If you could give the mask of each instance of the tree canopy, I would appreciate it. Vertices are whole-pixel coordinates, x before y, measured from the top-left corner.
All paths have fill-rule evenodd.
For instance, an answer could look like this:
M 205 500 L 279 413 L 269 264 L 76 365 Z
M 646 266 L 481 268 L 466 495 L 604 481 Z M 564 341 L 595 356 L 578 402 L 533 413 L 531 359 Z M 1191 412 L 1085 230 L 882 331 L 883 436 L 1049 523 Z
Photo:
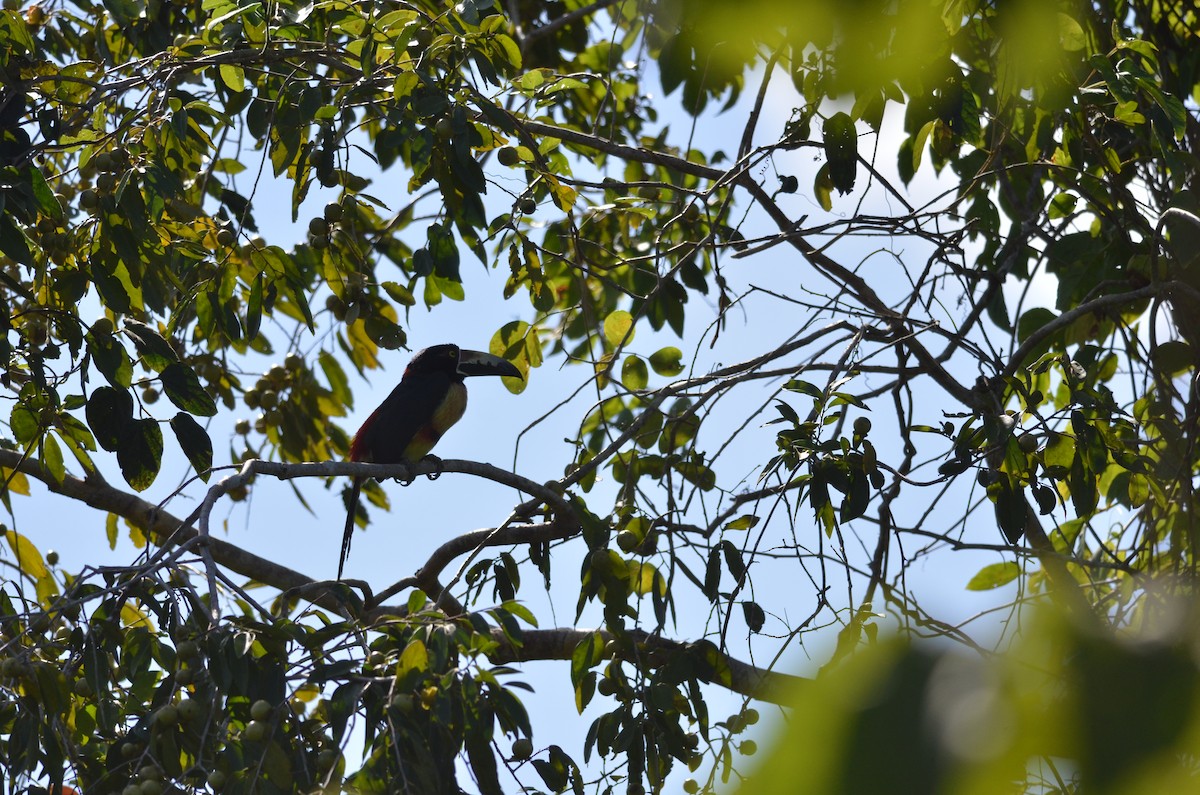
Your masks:
M 985 662 L 1019 640 L 1031 605 L 1054 604 L 1070 629 L 1025 642 L 1019 661 L 1063 680 L 1082 675 L 1079 738 L 1059 746 L 1029 702 L 1055 688 L 1015 685 L 1014 723 L 1044 732 L 994 736 L 990 785 L 1114 791 L 1147 759 L 1186 770 L 1198 665 L 1185 639 L 1141 656 L 1113 638 L 1170 622 L 1195 591 L 1200 453 L 1200 207 L 1195 190 L 1200 122 L 1200 18 L 1190 4 L 1142 0 L 1080 2 L 675 0 L 204 2 L 5 3 L 0 20 L 0 370 L 7 580 L 0 592 L 0 767 L 12 793 L 34 785 L 91 792 L 560 792 L 731 791 L 748 768 L 763 704 L 848 705 L 859 680 L 904 696 L 860 705 L 882 728 L 839 729 L 860 745 L 814 779 L 839 792 L 878 792 L 857 754 L 903 736 L 891 760 L 935 760 L 904 779 L 915 793 L 950 787 L 948 770 L 980 759 L 947 731 L 925 744 L 918 715 L 944 668 L 924 651 L 892 652 L 879 633 L 938 638 Z M 389 467 L 344 463 L 365 378 L 404 361 L 409 334 L 449 302 L 503 303 L 511 321 L 491 330 L 490 348 L 527 376 L 505 381 L 567 445 L 542 450 L 556 476 L 459 458 Z M 522 492 L 484 531 L 429 523 L 445 542 L 391 582 L 327 581 L 330 570 L 294 571 L 223 537 L 212 512 L 281 477 L 304 505 L 319 490 L 348 491 L 350 474 L 408 479 L 445 472 Z M 41 548 L 32 481 L 92 514 L 99 544 L 130 536 L 142 551 L 136 560 L 66 572 Z M 530 719 L 527 664 L 554 660 L 588 726 L 582 747 L 564 747 Z M 928 561 L 948 558 L 990 605 L 968 622 L 929 593 Z M 359 525 L 388 523 L 386 490 L 369 480 Z M 159 478 L 165 460 L 184 456 L 193 474 L 182 487 Z M 806 748 L 823 729 L 813 716 L 785 710 L 780 720 L 807 722 Z M 740 697 L 733 714 L 709 712 L 717 692 Z M 530 608 L 536 593 L 554 594 L 553 614 Z M 1130 677 L 1145 679 L 1133 696 L 1109 693 Z M 552 368 L 568 391 L 545 397 Z M 816 657 L 809 671 L 791 667 L 806 648 Z

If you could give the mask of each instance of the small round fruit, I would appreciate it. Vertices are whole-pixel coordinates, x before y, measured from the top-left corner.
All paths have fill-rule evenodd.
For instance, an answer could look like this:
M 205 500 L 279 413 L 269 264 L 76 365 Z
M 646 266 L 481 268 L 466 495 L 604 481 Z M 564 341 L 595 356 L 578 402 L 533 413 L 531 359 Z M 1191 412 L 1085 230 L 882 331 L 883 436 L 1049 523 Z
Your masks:
M 518 202 L 518 208 L 521 213 L 527 215 L 535 213 L 538 207 L 536 200 L 531 197 L 522 197 Z
M 268 410 L 276 407 L 279 402 L 279 394 L 274 390 L 265 390 L 260 394 L 259 401 L 261 407 Z
M 168 704 L 158 710 L 155 716 L 155 721 L 158 725 L 170 727 L 176 725 L 179 719 L 179 713 L 178 708 L 173 705 Z
M 26 12 L 26 20 L 29 25 L 35 27 L 41 26 L 45 23 L 47 16 L 44 10 L 40 5 L 33 5 L 28 8 Z
M 435 132 L 438 137 L 443 140 L 448 140 L 452 138 L 454 133 L 454 125 L 450 118 L 440 118 L 435 125 Z
M 164 787 L 162 782 L 158 780 L 146 780 L 141 783 L 139 787 L 140 795 L 160 795 L 163 791 Z
M 268 726 L 264 721 L 258 720 L 253 720 L 247 724 L 244 733 L 244 738 L 251 742 L 261 742 L 267 737 Z
M 328 235 L 330 231 L 330 223 L 323 217 L 314 217 L 309 221 L 308 230 L 313 236 Z
M 330 239 L 328 235 L 309 235 L 309 242 L 313 249 L 320 250 L 324 250 L 328 248 L 330 244 Z
M 331 749 L 323 749 L 318 753 L 316 762 L 319 770 L 329 770 L 335 765 L 339 757 L 339 753 L 335 750 Z
M 189 686 L 195 683 L 196 679 L 196 674 L 195 669 L 185 667 L 176 671 L 175 676 L 175 680 L 178 685 L 185 687 Z
M 524 760 L 529 758 L 533 752 L 533 743 L 529 738 L 521 737 L 514 741 L 511 754 L 513 759 L 518 760 Z
M 224 788 L 228 780 L 227 774 L 220 770 L 213 770 L 208 775 L 208 783 L 213 790 L 217 792 Z
M 1027 454 L 1035 453 L 1038 449 L 1039 443 L 1037 438 L 1034 434 L 1026 433 L 1018 437 L 1018 444 L 1021 451 Z
M 629 553 L 634 551 L 640 543 L 640 538 L 634 533 L 628 530 L 619 532 L 616 539 L 618 547 L 624 552 Z
M 344 216 L 344 208 L 339 202 L 330 202 L 324 206 L 323 217 L 327 222 L 332 223 L 340 221 Z
M 684 743 L 690 750 L 694 750 L 699 746 L 700 738 L 698 734 L 694 733 L 688 733 L 684 739 Z
M 99 175 L 96 180 L 96 188 L 102 193 L 107 193 L 112 191 L 117 185 L 117 179 L 116 175 L 110 172 L 104 172 Z
M 331 294 L 326 298 L 325 305 L 326 309 L 334 315 L 336 319 L 341 320 L 345 318 L 347 311 L 347 306 L 343 300 L 335 294 Z
M 100 152 L 92 159 L 92 163 L 99 171 L 104 172 L 112 171 L 114 167 L 114 159 L 111 153 L 107 152 Z
M 428 47 L 433 42 L 433 33 L 426 28 L 417 28 L 413 35 L 412 44 L 421 49 Z
M 89 188 L 82 191 L 79 196 L 79 204 L 82 209 L 90 211 L 96 209 L 99 205 L 99 197 L 95 190 Z
M 236 242 L 237 238 L 236 234 L 230 228 L 221 228 L 217 233 L 216 240 L 219 245 L 226 247 L 231 246 Z
M 411 713 L 415 705 L 415 700 L 413 695 L 408 693 L 401 693 L 393 696 L 390 703 L 393 709 L 403 714 L 407 714 Z
M 860 416 L 855 419 L 853 425 L 854 433 L 859 436 L 866 436 L 872 428 L 872 421 L 867 416 Z
M 126 741 L 121 747 L 120 754 L 125 760 L 130 760 L 139 755 L 142 750 L 139 744 L 131 741 Z
M 685 793 L 689 795 L 694 795 L 699 792 L 699 783 L 694 779 L 689 778 L 684 781 L 682 786 Z
M 153 404 L 157 402 L 159 398 L 159 391 L 152 387 L 147 387 L 142 392 L 142 401 L 147 404 Z
M 115 330 L 115 326 L 113 320 L 107 317 L 100 317 L 90 326 L 90 331 L 95 338 L 105 338 L 111 336 Z
M 235 433 L 245 436 L 251 432 L 251 424 L 249 419 L 241 418 L 235 422 Z
M 741 754 L 748 756 L 754 755 L 757 750 L 757 743 L 753 740 L 746 740 L 741 742 L 738 749 Z
M 293 352 L 286 355 L 283 366 L 290 372 L 297 372 L 303 369 L 305 362 L 304 357 L 297 353 Z
M 753 708 L 747 708 L 742 714 L 743 719 L 747 725 L 753 725 L 757 724 L 760 718 L 759 712 Z
M 121 795 L 141 795 L 140 785 L 136 783 L 129 783 L 121 791 Z
M 59 561 L 59 555 L 55 550 L 51 550 L 46 553 L 45 560 L 48 565 L 53 566 L 57 565 Z
M 512 147 L 502 147 L 497 152 L 497 159 L 500 164 L 507 167 L 512 167 L 517 165 L 522 161 L 516 148 Z
M 200 702 L 195 699 L 189 698 L 185 698 L 179 703 L 178 708 L 180 716 L 184 721 L 192 722 L 198 719 L 201 715 L 203 710 Z
M 603 696 L 612 696 L 616 691 L 616 685 L 611 679 L 601 679 L 597 685 L 597 691 Z
M 260 721 L 265 721 L 270 717 L 273 711 L 272 705 L 264 699 L 256 700 L 252 705 L 250 713 L 253 720 Z

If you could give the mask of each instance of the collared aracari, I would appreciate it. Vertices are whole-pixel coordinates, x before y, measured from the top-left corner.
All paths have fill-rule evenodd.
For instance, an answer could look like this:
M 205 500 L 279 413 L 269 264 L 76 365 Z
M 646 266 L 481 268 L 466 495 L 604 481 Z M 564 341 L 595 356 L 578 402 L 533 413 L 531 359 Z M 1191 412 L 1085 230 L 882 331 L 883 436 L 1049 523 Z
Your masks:
M 445 432 L 463 416 L 468 401 L 464 377 L 485 375 L 522 377 L 520 371 L 510 362 L 488 353 L 461 349 L 451 343 L 422 349 L 412 358 L 398 385 L 361 426 L 352 441 L 349 456 L 351 461 L 387 464 L 418 462 L 428 454 Z M 354 477 L 338 567 L 339 581 L 350 548 L 363 477 Z

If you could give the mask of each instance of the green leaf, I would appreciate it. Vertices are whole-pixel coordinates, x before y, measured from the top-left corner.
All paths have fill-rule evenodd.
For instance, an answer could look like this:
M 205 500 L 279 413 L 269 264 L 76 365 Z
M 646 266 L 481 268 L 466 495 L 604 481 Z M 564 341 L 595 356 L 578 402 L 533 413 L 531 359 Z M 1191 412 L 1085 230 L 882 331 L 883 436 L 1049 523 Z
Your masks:
M 10 415 L 10 427 L 17 441 L 24 445 L 28 445 L 36 439 L 41 431 L 41 424 L 37 414 L 24 405 L 15 403 Z
M 415 306 L 416 300 L 411 291 L 406 287 L 395 282 L 389 281 L 384 281 L 382 286 L 389 296 L 393 300 L 402 305 L 408 307 Z
M 653 353 L 649 358 L 650 365 L 657 374 L 667 377 L 674 377 L 684 371 L 682 350 L 673 346 L 667 346 Z
M 222 81 L 230 90 L 240 93 L 245 90 L 245 74 L 242 67 L 232 64 L 221 64 L 219 67 L 219 74 Z
M 396 672 L 397 676 L 401 676 L 410 671 L 423 672 L 428 670 L 429 660 L 428 650 L 424 642 L 419 639 L 414 639 L 407 644 L 398 661 Z
M 97 368 L 113 387 L 122 388 L 128 388 L 132 382 L 133 364 L 128 354 L 118 340 L 112 336 L 96 336 L 88 334 L 88 349 Z
M 15 223 L 9 213 L 5 212 L 0 215 L 0 252 L 21 264 L 29 266 L 33 265 L 28 239 Z
M 745 514 L 730 522 L 725 525 L 725 530 L 740 531 L 749 530 L 756 526 L 760 521 L 759 517 L 751 514 Z
M 734 579 L 741 585 L 746 575 L 746 568 L 740 550 L 731 542 L 726 540 L 722 542 L 720 547 L 723 553 L 727 567 Z
M 263 285 L 264 281 L 263 274 L 260 272 L 252 283 L 246 311 L 245 334 L 245 339 L 252 342 L 258 335 L 261 323 L 263 300 Z
M 919 169 L 928 138 L 936 126 L 937 120 L 932 120 L 923 125 L 913 140 L 911 161 L 912 167 L 911 173 L 915 174 Z
M 631 390 L 640 390 L 645 389 L 648 383 L 648 370 L 645 361 L 638 356 L 631 354 L 625 358 L 622 365 L 621 377 L 622 385 Z
M 833 185 L 841 195 L 852 191 L 855 182 L 858 163 L 857 134 L 854 122 L 845 112 L 838 112 L 824 121 L 823 128 L 824 148 L 829 169 L 828 173 Z
M 126 429 L 121 437 L 117 455 L 122 474 L 131 487 L 138 491 L 143 491 L 151 485 L 159 472 L 163 450 L 163 438 L 161 430 L 157 422 L 147 419 L 133 421 L 127 424 Z
M 590 668 L 599 662 L 603 654 L 605 644 L 602 634 L 597 631 L 586 636 L 577 645 L 572 653 L 570 671 L 572 684 L 576 686 Z
M 135 320 L 127 319 L 124 324 L 124 332 L 134 343 L 143 363 L 156 372 L 160 372 L 171 364 L 178 361 L 178 357 L 175 351 L 159 332 L 146 325 Z
M 1087 37 L 1080 23 L 1065 13 L 1057 13 L 1059 42 L 1062 49 L 1067 52 L 1077 52 L 1086 48 L 1087 44 Z
M 1129 101 L 1118 103 L 1114 115 L 1115 120 L 1128 126 L 1137 126 L 1143 124 L 1146 120 L 1144 115 L 1137 111 L 1138 105 L 1134 99 Z
M 100 387 L 93 391 L 88 400 L 85 411 L 86 420 L 99 446 L 106 451 L 115 452 L 119 449 L 126 427 L 133 419 L 133 398 L 126 390 L 109 387 Z
M 830 173 L 829 163 L 825 163 L 820 167 L 814 180 L 814 197 L 825 211 L 830 211 L 832 207 L 832 192 L 834 185 Z
M 604 320 L 603 327 L 604 336 L 609 346 L 615 348 L 624 343 L 632 342 L 634 336 L 632 332 L 633 324 L 633 319 L 629 312 L 622 310 L 617 310 L 610 313 Z
M 43 436 L 41 442 L 41 462 L 57 484 L 62 484 L 66 475 L 65 464 L 61 448 L 53 434 L 46 432 Z
M 522 64 L 522 59 L 520 49 L 512 38 L 503 34 L 495 34 L 494 39 L 504 53 L 508 61 L 514 69 L 519 70 Z
M 977 591 L 985 591 L 1004 586 L 1019 577 L 1021 572 L 1020 566 L 1013 560 L 988 565 L 979 570 L 971 579 L 966 586 L 966 590 Z
M 42 173 L 40 168 L 31 162 L 26 170 L 29 177 L 32 190 L 40 212 L 44 215 L 61 222 L 64 216 L 62 208 Z
M 213 450 L 211 440 L 206 430 L 187 412 L 179 412 L 170 422 L 171 427 L 181 448 L 198 475 L 205 483 L 209 480 L 213 458 Z
M 37 547 L 25 536 L 14 530 L 4 530 L 6 538 L 15 556 L 19 570 L 29 576 L 36 581 L 48 577 L 49 573 L 45 565 L 43 557 Z
M 337 358 L 328 351 L 322 350 L 318 356 L 318 361 L 327 380 L 334 398 L 348 407 L 353 408 L 353 396 L 349 387 L 348 378 Z
M 208 394 L 191 368 L 181 363 L 175 363 L 164 369 L 160 375 L 164 392 L 177 407 L 192 414 L 200 416 L 213 416 L 218 412 L 214 399 Z
M 765 623 L 765 613 L 762 607 L 755 602 L 751 601 L 743 601 L 742 604 L 744 620 L 752 633 L 759 633 Z

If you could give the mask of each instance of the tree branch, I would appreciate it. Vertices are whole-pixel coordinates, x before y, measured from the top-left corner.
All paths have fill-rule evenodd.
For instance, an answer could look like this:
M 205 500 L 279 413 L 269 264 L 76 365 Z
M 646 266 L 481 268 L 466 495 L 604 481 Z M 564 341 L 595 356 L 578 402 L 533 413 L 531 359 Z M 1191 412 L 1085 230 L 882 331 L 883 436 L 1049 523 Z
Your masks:
M 51 492 L 122 517 L 157 538 L 161 544 L 180 545 L 201 535 L 188 519 L 183 521 L 158 506 L 94 478 L 81 479 L 68 474 L 60 484 L 38 462 L 26 459 L 17 451 L 0 450 L 0 466 L 20 471 L 44 484 Z M 701 678 L 737 693 L 773 703 L 787 704 L 787 695 L 805 679 L 755 667 L 724 654 L 708 643 L 685 643 L 634 630 L 626 634 L 638 645 L 626 655 L 633 663 L 654 665 L 654 654 L 693 653 L 702 667 Z M 303 592 L 311 602 L 345 617 L 351 614 L 343 594 L 345 586 L 327 585 L 219 539 L 210 537 L 206 540 L 215 562 L 235 572 L 284 591 Z M 488 657 L 494 663 L 569 660 L 577 644 L 594 633 L 591 629 L 526 630 L 520 649 L 513 648 L 498 629 L 492 632 L 501 647 Z M 221 482 L 232 481 L 249 470 L 284 478 L 328 475 L 414 476 L 436 472 L 437 464 L 426 461 L 413 466 L 329 462 L 293 464 L 257 461 L 248 462 L 241 472 Z M 571 532 L 571 528 L 543 524 L 473 532 L 459 537 L 437 549 L 425 567 L 441 565 L 480 544 L 482 536 L 494 534 L 488 545 L 549 540 Z M 443 471 L 473 474 L 533 492 L 563 506 L 561 496 L 546 487 L 487 464 L 460 460 L 444 460 Z M 218 483 L 209 489 L 210 495 L 220 487 Z M 601 630 L 606 641 L 613 636 Z
M 670 656 L 685 654 L 693 657 L 698 678 L 743 695 L 775 704 L 788 705 L 799 688 L 812 680 L 757 667 L 738 660 L 720 651 L 709 641 L 685 642 L 668 639 L 639 630 L 631 630 L 625 634 L 634 644 L 632 648 L 622 644 L 615 654 L 641 667 L 653 667 Z M 493 636 L 500 644 L 500 649 L 489 657 L 495 663 L 541 660 L 570 660 L 577 646 L 598 633 L 606 643 L 616 638 L 605 630 L 563 628 L 526 630 L 521 634 L 521 648 L 515 648 L 498 628 L 493 631 Z

